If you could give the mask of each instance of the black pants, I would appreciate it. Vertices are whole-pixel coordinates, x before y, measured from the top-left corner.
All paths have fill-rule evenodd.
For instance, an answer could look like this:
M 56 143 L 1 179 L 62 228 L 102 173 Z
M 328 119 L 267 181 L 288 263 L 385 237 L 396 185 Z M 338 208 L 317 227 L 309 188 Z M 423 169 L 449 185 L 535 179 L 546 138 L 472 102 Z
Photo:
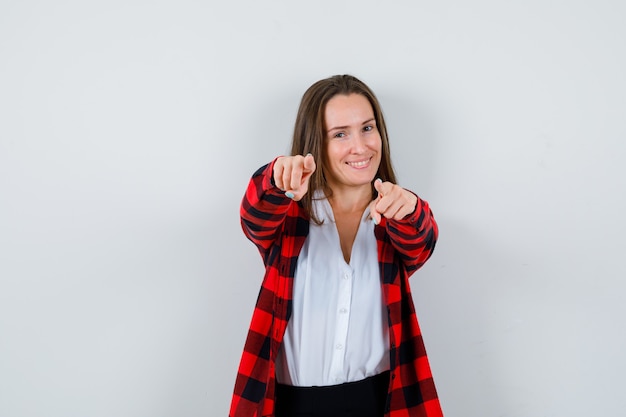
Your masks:
M 276 387 L 276 402 L 275 417 L 383 417 L 389 382 L 389 371 L 384 373 L 358 381 L 333 386 L 313 387 L 296 387 L 279 384 Z

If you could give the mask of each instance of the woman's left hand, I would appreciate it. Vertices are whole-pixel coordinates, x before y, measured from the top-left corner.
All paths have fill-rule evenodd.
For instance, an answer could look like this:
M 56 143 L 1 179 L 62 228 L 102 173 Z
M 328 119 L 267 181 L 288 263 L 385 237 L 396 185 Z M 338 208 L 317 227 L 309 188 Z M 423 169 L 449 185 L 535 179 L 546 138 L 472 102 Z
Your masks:
M 375 179 L 374 186 L 378 192 L 378 196 L 370 205 L 370 215 L 376 224 L 380 224 L 382 216 L 388 219 L 400 220 L 404 218 L 415 210 L 417 202 L 417 197 L 412 193 L 397 185 L 390 182 L 383 182 L 379 179 Z

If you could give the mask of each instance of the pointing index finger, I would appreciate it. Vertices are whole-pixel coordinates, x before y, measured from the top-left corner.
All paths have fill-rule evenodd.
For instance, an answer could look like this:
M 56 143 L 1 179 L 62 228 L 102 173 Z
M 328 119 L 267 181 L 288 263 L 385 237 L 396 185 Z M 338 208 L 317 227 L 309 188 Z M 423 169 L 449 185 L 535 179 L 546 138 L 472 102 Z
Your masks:
M 387 188 L 383 182 L 382 179 L 378 178 L 374 181 L 374 187 L 379 194 L 379 198 L 380 197 L 385 193 L 385 191 Z
M 304 169 L 309 172 L 314 172 L 316 168 L 315 160 L 312 154 L 309 153 L 305 156 L 304 161 Z

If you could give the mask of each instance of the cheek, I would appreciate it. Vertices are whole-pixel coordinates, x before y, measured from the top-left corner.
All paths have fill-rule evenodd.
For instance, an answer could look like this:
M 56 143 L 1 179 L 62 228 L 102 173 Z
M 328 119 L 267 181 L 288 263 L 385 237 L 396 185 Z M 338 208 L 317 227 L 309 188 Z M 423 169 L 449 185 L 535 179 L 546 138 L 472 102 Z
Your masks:
M 375 149 L 377 153 L 377 158 L 379 162 L 379 165 L 382 158 L 383 149 L 382 144 L 382 140 L 379 136 L 378 139 L 374 145 L 373 144 L 373 149 Z
M 382 140 L 379 135 L 377 137 L 372 139 L 370 146 L 373 149 L 380 153 L 382 150 Z
M 336 162 L 337 159 L 341 159 L 346 152 L 345 149 L 346 148 L 344 144 L 340 142 L 335 142 L 328 145 L 326 149 L 326 154 L 327 162 L 331 163 Z

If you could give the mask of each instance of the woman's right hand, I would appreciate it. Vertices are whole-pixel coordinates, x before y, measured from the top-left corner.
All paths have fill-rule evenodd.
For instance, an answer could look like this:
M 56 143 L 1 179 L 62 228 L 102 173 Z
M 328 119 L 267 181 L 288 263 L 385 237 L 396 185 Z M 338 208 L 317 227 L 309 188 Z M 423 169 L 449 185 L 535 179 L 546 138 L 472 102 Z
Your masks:
M 314 158 L 310 153 L 305 156 L 298 155 L 294 156 L 286 156 L 277 158 L 274 164 L 273 171 L 274 182 L 277 187 L 285 192 L 285 195 L 295 201 L 299 201 L 308 191 L 309 182 L 311 175 L 315 172 L 316 166 Z

